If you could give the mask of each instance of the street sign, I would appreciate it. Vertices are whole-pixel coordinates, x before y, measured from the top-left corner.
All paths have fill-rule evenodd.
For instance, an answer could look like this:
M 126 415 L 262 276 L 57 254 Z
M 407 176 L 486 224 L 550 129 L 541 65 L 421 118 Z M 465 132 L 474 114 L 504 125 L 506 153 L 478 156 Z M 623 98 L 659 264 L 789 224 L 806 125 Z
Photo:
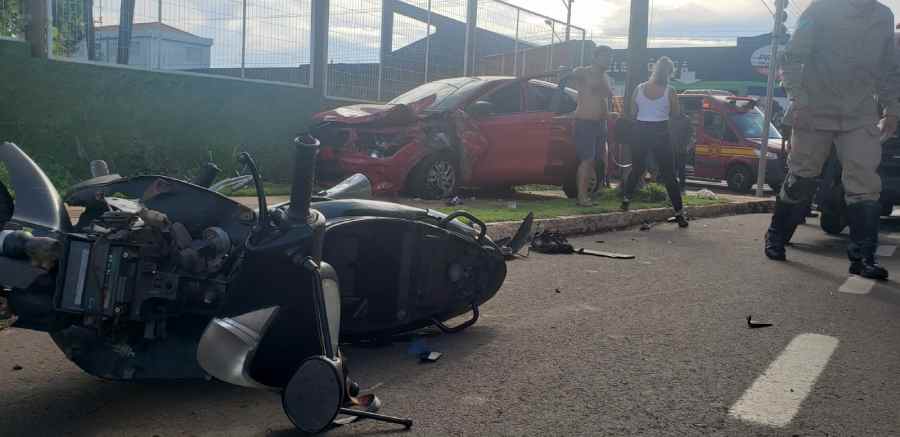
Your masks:
M 750 62 L 752 67 L 760 74 L 764 76 L 768 76 L 769 70 L 771 63 L 772 44 L 757 49 L 751 56 Z M 781 52 L 785 49 L 785 46 L 779 44 L 778 51 Z M 778 80 L 782 79 L 781 78 L 779 73 Z

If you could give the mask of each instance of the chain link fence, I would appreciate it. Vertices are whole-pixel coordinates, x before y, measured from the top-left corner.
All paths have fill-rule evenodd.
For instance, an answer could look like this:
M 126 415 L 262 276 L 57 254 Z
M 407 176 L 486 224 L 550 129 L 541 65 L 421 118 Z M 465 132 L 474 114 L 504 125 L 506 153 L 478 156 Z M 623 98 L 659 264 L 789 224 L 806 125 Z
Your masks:
M 325 72 L 325 95 L 331 98 L 367 101 L 387 101 L 417 86 L 432 81 L 465 75 L 467 54 L 471 60 L 468 75 L 535 76 L 584 63 L 587 42 L 585 30 L 571 26 L 571 41 L 566 41 L 566 23 L 496 0 L 477 1 L 477 25 L 473 30 L 467 23 L 469 0 L 329 0 L 326 68 Z M 311 86 L 312 30 L 312 0 L 47 0 L 52 14 L 51 54 L 54 58 L 107 63 L 126 63 L 131 66 L 155 70 L 194 72 Z M 0 37 L 20 37 L 24 25 L 23 0 L 0 0 Z M 120 19 L 128 20 L 128 2 L 134 3 L 130 45 L 121 48 Z M 474 53 L 466 53 L 471 39 Z
M 130 43 L 127 52 L 127 65 L 154 70 L 183 71 L 309 85 L 311 74 L 311 0 L 134 0 L 134 12 Z M 120 22 L 123 4 L 130 0 L 51 0 L 54 35 L 51 54 L 56 58 L 111 63 L 125 63 L 119 49 Z
M 419 85 L 432 81 L 465 75 L 467 30 L 467 0 L 331 0 L 328 55 L 327 96 L 339 99 L 374 101 L 387 101 Z M 571 26 L 571 41 L 565 42 L 566 24 L 498 0 L 480 0 L 477 4 L 477 27 L 470 37 L 474 38 L 474 65 L 469 73 L 476 75 L 536 76 L 565 67 L 582 65 L 588 44 L 585 30 Z

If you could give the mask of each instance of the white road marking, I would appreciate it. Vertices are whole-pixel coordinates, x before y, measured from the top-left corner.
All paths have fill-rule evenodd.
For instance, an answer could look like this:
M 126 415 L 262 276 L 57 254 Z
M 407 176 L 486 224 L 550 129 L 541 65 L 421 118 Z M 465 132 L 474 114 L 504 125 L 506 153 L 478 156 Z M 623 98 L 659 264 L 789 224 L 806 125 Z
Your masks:
M 870 293 L 876 283 L 875 281 L 857 276 L 850 276 L 844 284 L 839 288 L 839 292 L 844 293 L 863 295 Z
M 802 403 L 806 399 L 839 343 L 837 338 L 815 334 L 803 334 L 794 338 L 780 355 L 731 408 L 729 412 L 730 416 L 748 422 L 775 427 L 787 426 L 797 414 Z
M 880 245 L 876 251 L 876 255 L 883 257 L 889 257 L 893 256 L 898 246 L 892 245 Z

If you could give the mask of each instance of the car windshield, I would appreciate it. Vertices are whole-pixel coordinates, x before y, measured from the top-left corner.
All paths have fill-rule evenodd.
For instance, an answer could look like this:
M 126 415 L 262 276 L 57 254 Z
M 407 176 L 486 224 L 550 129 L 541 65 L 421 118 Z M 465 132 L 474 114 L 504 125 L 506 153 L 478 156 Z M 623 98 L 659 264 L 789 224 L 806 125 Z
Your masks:
M 762 138 L 765 119 L 763 114 L 759 109 L 755 109 L 747 112 L 740 112 L 730 113 L 729 116 L 735 126 L 745 139 Z M 781 139 L 782 137 L 780 133 L 775 126 L 770 124 L 770 128 L 769 139 Z
M 477 78 L 454 78 L 428 83 L 415 88 L 397 97 L 389 102 L 389 104 L 410 104 L 419 101 L 432 95 L 436 95 L 436 101 L 425 109 L 429 111 L 442 111 L 450 109 L 456 106 L 466 99 L 475 90 L 485 83 L 485 81 Z

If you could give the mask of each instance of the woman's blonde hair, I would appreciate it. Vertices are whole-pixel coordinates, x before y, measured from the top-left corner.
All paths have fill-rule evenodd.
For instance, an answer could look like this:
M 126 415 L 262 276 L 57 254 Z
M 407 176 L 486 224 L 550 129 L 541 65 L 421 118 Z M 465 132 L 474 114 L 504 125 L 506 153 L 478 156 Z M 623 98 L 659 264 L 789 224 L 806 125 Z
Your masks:
M 657 59 L 652 76 L 652 80 L 656 83 L 664 85 L 668 84 L 670 76 L 674 73 L 675 65 L 673 61 L 668 56 L 664 56 Z M 665 74 L 661 73 L 661 70 L 665 70 Z

